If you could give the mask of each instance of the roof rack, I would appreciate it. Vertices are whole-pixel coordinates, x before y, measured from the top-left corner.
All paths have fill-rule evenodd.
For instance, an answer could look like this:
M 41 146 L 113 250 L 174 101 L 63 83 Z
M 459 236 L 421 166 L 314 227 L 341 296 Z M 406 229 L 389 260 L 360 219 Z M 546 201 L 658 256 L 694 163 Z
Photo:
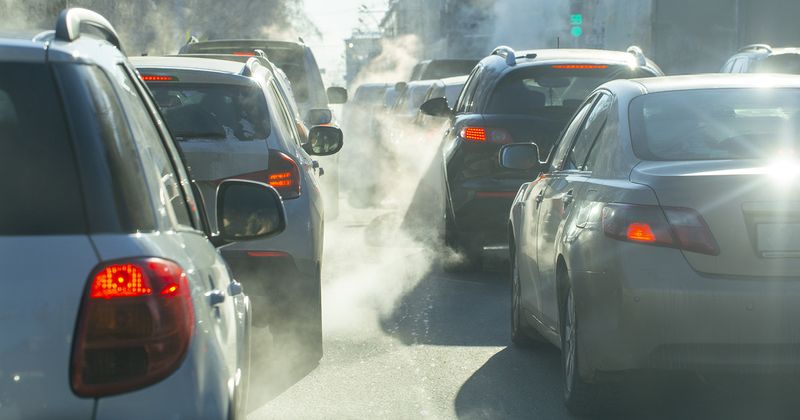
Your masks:
M 629 47 L 626 52 L 633 55 L 636 60 L 638 66 L 647 66 L 647 59 L 645 55 L 640 47 L 634 45 Z
M 762 50 L 767 52 L 768 53 L 772 53 L 773 51 L 772 47 L 770 45 L 766 44 L 752 44 L 744 47 L 743 47 L 737 51 L 740 53 L 750 51 L 758 51 Z
M 91 30 L 89 32 L 95 35 L 100 35 L 107 41 L 124 53 L 119 36 L 108 20 L 101 15 L 93 11 L 82 8 L 70 8 L 62 11 L 57 19 L 55 31 L 55 39 L 66 42 L 72 42 L 79 39 L 88 26 Z
M 516 66 L 516 53 L 512 47 L 506 46 L 499 46 L 494 49 L 491 55 L 497 55 L 505 59 L 507 65 L 512 66 Z
M 33 42 L 47 42 L 53 40 L 55 36 L 55 31 L 53 30 L 46 30 L 35 35 L 32 39 Z

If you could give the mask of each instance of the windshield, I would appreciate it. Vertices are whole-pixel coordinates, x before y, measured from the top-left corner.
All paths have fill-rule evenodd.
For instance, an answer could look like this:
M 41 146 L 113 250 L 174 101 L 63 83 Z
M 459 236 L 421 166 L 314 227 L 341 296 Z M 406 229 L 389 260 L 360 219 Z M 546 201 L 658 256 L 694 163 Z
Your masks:
M 641 158 L 649 160 L 697 160 L 758 159 L 774 157 L 787 152 L 793 152 L 798 149 L 800 136 L 800 89 L 717 89 L 662 93 L 645 95 L 633 101 L 630 108 L 632 137 L 635 151 Z
M 269 113 L 263 91 L 256 85 L 250 86 L 211 84 L 170 83 L 154 82 L 149 85 L 171 131 L 178 141 L 195 139 L 214 140 L 234 139 L 241 141 L 264 140 L 268 138 L 271 130 Z

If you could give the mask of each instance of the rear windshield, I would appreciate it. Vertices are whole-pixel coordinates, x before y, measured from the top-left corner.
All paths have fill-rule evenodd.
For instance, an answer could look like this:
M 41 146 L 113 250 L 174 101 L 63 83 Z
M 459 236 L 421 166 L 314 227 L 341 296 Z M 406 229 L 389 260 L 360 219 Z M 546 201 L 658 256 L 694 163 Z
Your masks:
M 368 106 L 373 106 L 381 104 L 386 91 L 387 87 L 383 86 L 362 86 L 357 89 L 353 99 L 353 103 Z
M 631 133 L 635 152 L 641 159 L 671 161 L 676 160 L 715 160 L 768 158 L 784 151 L 798 150 L 800 135 L 800 89 L 716 89 L 657 93 L 642 96 L 632 101 L 630 109 Z
M 152 82 L 149 86 L 162 112 L 171 131 L 177 140 L 182 141 L 195 139 L 212 140 L 238 140 L 242 141 L 267 140 L 271 131 L 270 117 L 263 90 L 257 85 L 246 86 L 238 85 L 210 84 L 172 83 Z
M 1 63 L 0 68 L 0 189 L 2 196 L 0 203 L 0 235 L 33 235 L 76 234 L 86 232 L 83 203 L 74 157 L 61 103 L 56 93 L 57 89 L 48 68 L 42 64 L 19 64 Z
M 574 69 L 561 67 L 582 66 L 580 65 L 552 65 L 526 68 L 509 74 L 495 88 L 485 112 L 489 114 L 525 114 L 562 111 L 570 115 L 594 89 L 606 82 L 617 79 L 624 79 L 653 76 L 648 71 L 622 66 L 587 65 L 595 68 Z
M 779 54 L 777 55 L 772 55 L 767 57 L 756 65 L 755 72 L 760 73 L 777 73 L 800 74 L 800 54 Z

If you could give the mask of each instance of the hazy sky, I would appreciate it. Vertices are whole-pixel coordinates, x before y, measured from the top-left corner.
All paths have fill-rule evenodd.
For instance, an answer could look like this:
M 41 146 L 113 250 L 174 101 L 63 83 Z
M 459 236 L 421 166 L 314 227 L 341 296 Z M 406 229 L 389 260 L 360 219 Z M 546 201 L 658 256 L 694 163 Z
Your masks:
M 323 34 L 324 39 L 321 43 L 309 41 L 308 43 L 314 51 L 320 66 L 326 69 L 325 79 L 328 84 L 343 85 L 344 63 L 344 40 L 350 36 L 354 28 L 363 26 L 357 21 L 361 16 L 373 29 L 384 15 L 380 13 L 358 14 L 360 5 L 366 5 L 369 10 L 386 10 L 387 0 L 304 0 L 306 12 Z

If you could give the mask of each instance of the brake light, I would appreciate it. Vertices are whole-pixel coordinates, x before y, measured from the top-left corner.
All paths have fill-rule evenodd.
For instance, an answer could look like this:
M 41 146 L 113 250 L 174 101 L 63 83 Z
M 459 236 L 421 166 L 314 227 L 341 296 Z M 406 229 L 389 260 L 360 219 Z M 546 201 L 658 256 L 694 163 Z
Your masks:
M 603 208 L 603 228 L 606 235 L 618 240 L 677 248 L 688 251 L 711 255 L 719 255 L 719 248 L 710 230 L 699 213 L 691 209 L 641 205 L 619 204 L 609 204 Z
M 514 143 L 511 134 L 506 129 L 475 127 L 464 127 L 460 132 L 460 137 L 469 142 L 501 144 L 507 144 Z
M 141 79 L 146 82 L 161 82 L 174 81 L 178 80 L 176 78 L 172 76 L 156 75 L 141 75 Z
M 552 68 L 555 69 L 571 70 L 594 69 L 607 69 L 608 65 L 581 64 L 564 64 L 562 65 L 553 65 Z
M 188 281 L 183 269 L 174 262 L 158 258 L 142 258 L 104 264 L 93 271 L 81 305 L 73 347 L 71 371 L 71 384 L 74 392 L 81 397 L 98 397 L 132 391 L 162 380 L 177 369 L 185 356 L 194 330 L 194 313 Z
M 234 52 L 233 55 L 236 56 L 245 56 L 249 57 L 251 56 L 255 56 L 255 53 L 253 52 L 244 51 L 240 51 L 238 52 Z
M 301 186 L 299 166 L 290 156 L 278 151 L 270 150 L 267 182 L 277 190 L 283 199 L 293 199 L 299 197 L 301 192 Z

